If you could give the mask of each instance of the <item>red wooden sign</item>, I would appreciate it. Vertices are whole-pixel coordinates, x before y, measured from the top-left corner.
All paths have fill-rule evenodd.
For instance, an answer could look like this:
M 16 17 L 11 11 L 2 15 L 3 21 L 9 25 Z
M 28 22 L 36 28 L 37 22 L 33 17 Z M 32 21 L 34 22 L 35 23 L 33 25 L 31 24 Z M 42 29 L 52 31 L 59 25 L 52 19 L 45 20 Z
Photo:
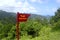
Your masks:
M 19 40 L 20 36 L 19 38 L 19 22 L 23 22 L 27 21 L 27 20 L 30 15 L 31 14 L 27 14 L 23 13 L 24 14 L 17 12 L 17 16 L 16 21 L 17 19 L 16 24 L 16 36 L 17 40 Z
M 18 22 L 22 22 L 27 21 L 27 20 L 30 15 L 31 14 L 27 14 L 23 13 L 24 14 L 17 12 L 17 18 Z

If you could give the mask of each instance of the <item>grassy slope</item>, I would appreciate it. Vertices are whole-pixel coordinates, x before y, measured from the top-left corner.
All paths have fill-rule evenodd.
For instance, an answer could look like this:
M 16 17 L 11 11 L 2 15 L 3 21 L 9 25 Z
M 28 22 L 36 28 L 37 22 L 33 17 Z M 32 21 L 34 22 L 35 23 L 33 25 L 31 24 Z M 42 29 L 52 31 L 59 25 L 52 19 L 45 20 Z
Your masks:
M 36 37 L 31 39 L 31 36 L 23 36 L 22 35 L 21 40 L 60 40 L 60 32 L 57 31 L 53 32 L 52 31 L 54 30 L 50 30 L 53 28 L 44 26 L 40 31 L 39 35 L 40 34 L 38 37 Z M 11 37 L 9 36 L 6 38 L 2 38 L 2 40 L 7 40 Z M 9 39 L 12 40 L 14 39 Z M 15 38 L 14 40 L 16 40 Z M 13 30 L 13 27 L 12 28 Z M 11 34 L 12 34 L 12 33 L 11 32 Z
M 32 38 L 30 37 L 32 36 L 22 36 L 20 40 L 60 40 L 60 32 L 56 31 L 54 32 L 53 33 L 51 29 L 53 28 L 50 27 L 46 27 L 44 26 L 40 31 L 39 35 L 40 34 L 38 37 Z M 7 38 L 10 38 L 8 37 L 6 38 L 4 38 L 1 40 L 9 40 Z M 15 38 L 14 40 L 16 40 Z M 13 39 L 12 38 L 12 40 L 13 40 Z
M 40 35 L 37 37 L 31 39 L 30 37 L 25 36 L 21 37 L 21 40 L 60 40 L 60 32 L 54 31 L 56 32 L 50 32 L 52 31 L 50 27 L 43 27 L 40 31 Z

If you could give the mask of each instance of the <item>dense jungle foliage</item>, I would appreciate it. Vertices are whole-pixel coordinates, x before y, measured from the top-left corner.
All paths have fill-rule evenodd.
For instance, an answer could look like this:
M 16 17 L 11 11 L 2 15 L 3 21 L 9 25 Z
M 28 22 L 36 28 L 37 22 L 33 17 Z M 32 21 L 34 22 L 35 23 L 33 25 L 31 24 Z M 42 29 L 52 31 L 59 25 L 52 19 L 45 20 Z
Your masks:
M 44 16 L 40 15 L 32 14 L 31 15 L 26 22 L 20 22 L 19 25 L 19 30 L 20 28 L 19 32 L 20 36 L 20 40 L 60 40 L 60 8 L 58 9 L 56 10 L 58 11 L 56 11 L 54 16 Z M 11 12 L 7 12 L 0 10 L 0 40 L 16 40 L 16 14 Z

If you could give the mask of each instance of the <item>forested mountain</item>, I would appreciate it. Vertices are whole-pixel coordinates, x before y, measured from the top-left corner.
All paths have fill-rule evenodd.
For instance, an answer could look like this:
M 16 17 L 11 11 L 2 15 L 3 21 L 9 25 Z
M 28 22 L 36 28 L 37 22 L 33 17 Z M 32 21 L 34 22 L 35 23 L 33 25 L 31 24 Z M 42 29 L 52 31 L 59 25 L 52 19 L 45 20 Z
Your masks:
M 15 33 L 16 32 L 16 27 L 15 26 L 16 26 L 16 13 L 13 13 L 13 12 L 6 12 L 6 11 L 2 11 L 2 10 L 0 10 L 0 40 L 1 38 L 8 37 L 10 35 L 11 37 L 7 39 L 8 40 L 8 39 L 14 39 L 15 37 L 14 35 L 17 35 Z M 27 23 L 29 23 L 30 26 L 32 27 L 31 25 L 34 25 L 34 22 L 41 22 L 39 23 L 40 26 L 41 24 L 44 25 L 48 23 L 46 21 L 47 21 L 47 17 L 44 16 L 41 16 L 41 15 L 31 14 L 31 16 L 29 18 L 28 22 L 26 22 L 27 26 L 28 24 Z M 38 25 L 36 27 L 38 26 L 38 28 L 36 28 L 36 31 L 34 31 L 35 29 L 34 27 L 32 28 L 35 33 L 40 27 Z M 30 32 L 28 29 L 30 29 L 30 28 L 26 27 L 27 29 L 24 29 L 24 30 L 28 30 L 28 32 Z M 23 33 L 22 32 L 25 32 L 23 31 L 21 32 L 21 35 L 23 35 Z M 25 23 L 21 24 L 21 25 L 25 25 Z M 31 24 L 32 22 L 33 24 Z M 24 27 L 21 28 L 23 30 L 22 28 Z M 42 23 L 40 24 L 40 23 Z M 46 23 L 44 24 L 44 23 Z M 33 28 L 34 28 L 34 29 Z M 13 32 L 14 31 L 14 32 Z M 28 33 L 29 34 L 29 33 Z M 34 34 L 34 33 L 33 34 Z
M 35 39 L 40 40 L 56 40 L 54 39 L 59 40 L 60 40 L 60 9 L 58 9 L 55 13 L 55 15 L 53 16 L 48 16 L 50 15 L 44 16 L 40 15 L 32 14 L 31 15 L 27 21 L 25 22 L 20 22 L 19 27 L 20 31 L 19 29 L 20 39 L 21 40 L 37 40 Z M 0 10 L 0 40 L 16 40 L 16 13 L 10 12 L 8 12 Z
M 0 10 L 0 19 L 7 17 L 12 17 L 10 16 L 15 17 L 16 17 L 16 13 L 10 12 L 8 12 Z M 30 18 L 42 18 L 40 19 L 45 18 L 52 17 L 50 16 L 45 16 L 33 14 L 31 14 Z
M 16 22 L 16 17 L 15 19 L 16 14 L 14 13 L 4 11 L 0 10 L 0 22 L 4 24 L 9 23 L 15 24 Z
M 10 12 L 8 12 L 0 10 L 0 20 L 2 23 L 4 22 L 11 21 L 9 22 L 15 24 L 16 22 L 16 13 Z M 28 18 L 31 19 L 38 19 L 43 20 L 44 19 L 48 19 L 48 17 L 50 18 L 52 16 L 42 16 L 42 15 L 30 14 L 32 15 Z

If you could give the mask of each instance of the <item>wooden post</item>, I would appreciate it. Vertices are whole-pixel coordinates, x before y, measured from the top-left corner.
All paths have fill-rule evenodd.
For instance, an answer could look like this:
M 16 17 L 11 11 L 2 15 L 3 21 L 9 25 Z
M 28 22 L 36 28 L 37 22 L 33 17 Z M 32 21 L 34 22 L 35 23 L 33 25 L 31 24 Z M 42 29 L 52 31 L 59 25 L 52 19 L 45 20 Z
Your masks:
M 16 28 L 16 36 L 17 40 L 19 40 L 19 23 L 15 24 L 17 25 Z
M 20 13 L 17 13 L 16 20 L 16 36 L 17 40 L 19 40 L 19 25 L 18 14 Z
M 31 14 L 24 14 L 17 12 L 16 21 L 16 36 L 17 40 L 19 40 L 19 24 L 20 22 L 24 22 L 27 21 L 27 20 L 30 15 Z

